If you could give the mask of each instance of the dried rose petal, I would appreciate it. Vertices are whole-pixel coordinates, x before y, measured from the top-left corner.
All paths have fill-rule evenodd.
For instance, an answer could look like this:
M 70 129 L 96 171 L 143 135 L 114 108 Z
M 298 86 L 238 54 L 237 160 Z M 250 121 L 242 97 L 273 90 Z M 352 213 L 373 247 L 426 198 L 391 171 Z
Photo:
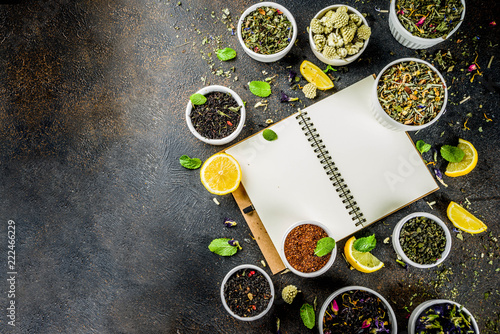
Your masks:
M 477 66 L 474 64 L 473 64 L 469 66 L 468 71 L 471 72 L 477 69 Z

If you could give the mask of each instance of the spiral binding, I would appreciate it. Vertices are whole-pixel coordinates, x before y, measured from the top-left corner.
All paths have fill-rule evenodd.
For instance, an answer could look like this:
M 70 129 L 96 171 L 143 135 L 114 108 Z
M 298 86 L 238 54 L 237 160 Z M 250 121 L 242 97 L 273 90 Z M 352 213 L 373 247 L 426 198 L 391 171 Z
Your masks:
M 300 111 L 296 117 L 302 127 L 302 130 L 313 148 L 325 171 L 336 190 L 343 203 L 348 211 L 348 214 L 352 216 L 352 220 L 355 221 L 356 226 L 361 225 L 366 222 L 363 214 L 358 206 L 340 173 L 322 140 L 310 118 L 307 114 L 307 112 Z

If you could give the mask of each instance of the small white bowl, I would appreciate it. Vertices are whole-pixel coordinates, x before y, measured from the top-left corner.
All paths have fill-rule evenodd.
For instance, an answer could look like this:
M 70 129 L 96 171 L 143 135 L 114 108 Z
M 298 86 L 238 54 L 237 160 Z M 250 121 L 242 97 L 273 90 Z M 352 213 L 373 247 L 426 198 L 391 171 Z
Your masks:
M 325 300 L 319 313 L 318 321 L 318 325 L 319 333 L 323 334 L 323 320 L 325 312 L 332 301 L 339 295 L 344 293 L 348 291 L 357 290 L 361 290 L 366 291 L 373 294 L 379 298 L 380 298 L 386 307 L 388 312 L 389 318 L 390 323 L 392 328 L 391 333 L 398 333 L 397 328 L 397 320 L 394 312 L 392 308 L 386 299 L 381 295 L 377 292 L 369 288 L 360 286 L 348 286 L 338 290 L 333 293 Z
M 392 243 L 395 251 L 402 259 L 406 263 L 417 268 L 424 269 L 434 267 L 440 264 L 446 259 L 450 252 L 452 243 L 452 239 L 449 230 L 443 221 L 434 215 L 424 212 L 415 212 L 405 217 L 398 222 L 393 231 L 392 236 Z M 404 224 L 409 220 L 416 217 L 422 217 L 422 216 L 427 218 L 437 223 L 443 230 L 445 234 L 446 238 L 446 244 L 445 249 L 441 256 L 435 263 L 429 264 L 420 264 L 413 261 L 408 258 L 403 251 L 399 240 L 400 234 Z
M 433 300 L 429 300 L 418 305 L 411 314 L 409 318 L 408 325 L 408 334 L 416 334 L 416 322 L 420 315 L 422 311 L 433 305 L 439 304 L 446 303 L 457 305 L 457 307 L 462 307 L 462 311 L 466 314 L 470 316 L 471 324 L 476 334 L 480 334 L 479 329 L 477 324 L 474 318 L 470 312 L 466 308 L 459 304 L 455 302 L 450 300 L 440 299 Z
M 367 46 L 370 38 L 368 40 L 364 41 L 364 45 L 361 50 L 357 53 L 349 57 L 342 59 L 329 59 L 323 56 L 321 52 L 317 50 L 314 41 L 313 37 L 313 33 L 311 29 L 309 29 L 309 41 L 311 49 L 317 58 L 324 63 L 334 66 L 344 66 L 356 60 L 363 53 Z M 346 5 L 340 4 L 329 6 L 323 9 L 315 15 L 313 19 L 319 19 L 325 15 L 329 10 L 335 10 L 340 7 L 344 6 L 348 8 L 348 14 L 355 14 L 361 17 L 364 25 L 369 26 L 364 16 L 358 11 L 352 7 Z
M 396 0 L 392 0 L 390 4 L 389 17 L 389 27 L 392 34 L 397 41 L 404 46 L 408 48 L 415 49 L 424 49 L 429 48 L 442 42 L 449 38 L 457 31 L 464 19 L 465 15 L 465 0 L 461 1 L 464 8 L 461 16 L 461 20 L 451 32 L 444 38 L 442 37 L 430 39 L 415 36 L 408 31 L 404 27 L 399 20 L 397 16 L 396 7 Z
M 248 264 L 244 264 L 235 267 L 227 273 L 223 280 L 221 285 L 220 294 L 223 306 L 230 315 L 239 320 L 244 321 L 252 321 L 257 320 L 261 318 L 269 312 L 273 305 L 275 294 L 273 283 L 269 275 L 262 269 L 254 265 Z M 264 311 L 253 317 L 242 317 L 235 314 L 229 307 L 226 302 L 224 294 L 224 287 L 229 278 L 236 272 L 243 269 L 249 269 L 253 270 L 258 271 L 265 277 L 269 284 L 271 293 L 271 297 L 269 300 L 267 308 Z
M 206 143 L 213 145 L 223 145 L 228 143 L 235 139 L 239 135 L 242 130 L 244 126 L 246 115 L 245 107 L 243 102 L 239 95 L 232 90 L 226 87 L 217 85 L 211 85 L 203 88 L 196 92 L 197 94 L 206 95 L 212 92 L 221 92 L 230 94 L 236 101 L 239 106 L 241 106 L 240 113 L 240 120 L 238 125 L 236 129 L 229 136 L 219 139 L 209 139 L 200 135 L 196 130 L 193 125 L 190 117 L 193 107 L 191 101 L 188 102 L 186 109 L 186 121 L 189 129 L 194 136 L 200 140 Z
M 290 265 L 285 255 L 284 247 L 286 238 L 291 231 L 298 226 L 308 224 L 315 225 L 320 227 L 326 232 L 329 237 L 332 237 L 332 235 L 328 228 L 320 222 L 312 221 L 301 221 L 294 224 L 288 228 L 284 235 L 282 239 L 281 246 L 281 256 L 284 263 L 287 268 L 295 274 L 302 277 L 309 278 L 320 276 L 330 269 L 334 262 L 336 257 L 337 249 L 337 244 L 335 244 L 335 248 L 332 250 L 329 261 L 325 265 L 325 266 L 316 271 L 308 273 L 303 272 L 299 271 Z
M 446 111 L 448 96 L 448 91 L 446 83 L 442 75 L 434 66 L 427 62 L 417 58 L 401 58 L 390 63 L 381 70 L 376 79 L 372 91 L 372 97 L 371 110 L 378 122 L 387 128 L 397 131 L 417 131 L 427 127 L 435 123 Z M 404 62 L 409 62 L 411 61 L 421 63 L 426 65 L 438 74 L 444 87 L 444 100 L 441 109 L 434 119 L 422 125 L 406 125 L 399 122 L 390 117 L 382 107 L 379 101 L 377 87 L 382 75 L 383 75 L 386 70 L 396 64 Z
M 283 6 L 279 4 L 272 2 L 260 2 L 251 6 L 244 11 L 239 20 L 238 24 L 237 33 L 238 39 L 244 51 L 252 58 L 258 61 L 267 63 L 277 61 L 284 57 L 292 48 L 297 38 L 298 30 L 296 22 L 292 14 Z M 246 46 L 243 40 L 242 35 L 242 27 L 245 17 L 255 10 L 261 7 L 271 7 L 280 10 L 288 19 L 291 23 L 293 28 L 292 37 L 288 46 L 284 49 L 277 53 L 269 55 L 260 54 L 253 51 Z

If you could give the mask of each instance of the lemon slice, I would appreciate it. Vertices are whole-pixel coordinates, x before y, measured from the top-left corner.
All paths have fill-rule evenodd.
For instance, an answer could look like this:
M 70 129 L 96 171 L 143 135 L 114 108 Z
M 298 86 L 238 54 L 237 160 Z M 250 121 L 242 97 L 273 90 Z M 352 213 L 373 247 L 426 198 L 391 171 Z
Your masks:
M 469 142 L 463 139 L 459 139 L 458 147 L 464 151 L 465 155 L 461 162 L 450 162 L 446 168 L 445 175 L 453 177 L 461 176 L 467 174 L 472 171 L 475 167 L 477 163 L 478 159 L 478 154 L 474 146 Z
M 366 273 L 371 273 L 381 269 L 385 264 L 382 262 L 372 254 L 369 252 L 360 252 L 356 250 L 353 246 L 353 244 L 356 239 L 353 235 L 345 244 L 344 251 L 346 259 L 352 267 L 359 271 Z
M 447 215 L 450 220 L 454 226 L 464 231 L 469 233 L 474 234 L 480 233 L 487 230 L 487 226 L 481 221 L 457 203 L 452 201 L 449 205 L 447 209 Z
M 330 89 L 334 87 L 334 85 L 331 79 L 317 66 L 309 61 L 304 60 L 300 66 L 300 72 L 305 79 L 309 82 L 315 84 L 319 90 L 326 90 Z
M 241 179 L 241 169 L 236 159 L 225 153 L 218 153 L 211 156 L 205 161 L 200 170 L 200 178 L 202 183 L 210 193 L 218 195 L 224 195 L 235 191 L 239 186 Z

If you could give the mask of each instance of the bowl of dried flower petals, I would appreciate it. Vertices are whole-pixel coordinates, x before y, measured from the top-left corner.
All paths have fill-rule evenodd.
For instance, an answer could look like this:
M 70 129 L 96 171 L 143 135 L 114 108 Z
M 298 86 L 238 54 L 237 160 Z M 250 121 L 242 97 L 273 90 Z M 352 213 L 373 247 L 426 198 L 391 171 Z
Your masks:
M 316 14 L 310 23 L 309 30 L 309 40 L 312 51 L 318 59 L 327 64 L 335 66 L 342 66 L 353 62 L 361 55 L 366 48 L 371 34 L 371 30 L 366 20 L 360 12 L 349 6 L 340 4 L 327 7 Z

